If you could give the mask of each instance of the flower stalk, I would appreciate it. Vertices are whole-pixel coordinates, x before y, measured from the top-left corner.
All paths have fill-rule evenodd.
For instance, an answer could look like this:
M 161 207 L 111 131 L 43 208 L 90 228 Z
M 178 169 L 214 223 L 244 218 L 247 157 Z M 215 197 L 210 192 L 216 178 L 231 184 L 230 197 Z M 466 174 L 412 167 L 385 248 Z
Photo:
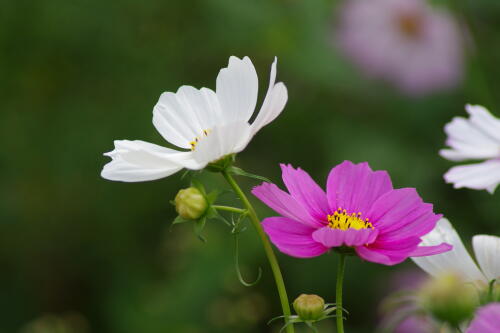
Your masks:
M 286 324 L 288 323 L 291 312 L 287 294 L 282 275 L 278 262 L 270 243 L 260 223 L 260 221 L 253 207 L 233 177 L 229 174 L 227 170 L 223 170 L 221 173 L 240 199 L 245 207 L 249 218 L 257 233 L 262 242 L 267 258 L 271 267 L 277 288 Z M 286 327 L 286 333 L 294 333 L 293 323 Z
M 336 290 L 336 319 L 337 333 L 344 333 L 343 322 L 343 314 L 342 293 L 343 279 L 345 267 L 345 259 L 346 255 L 342 253 L 339 256 L 337 275 Z
M 212 208 L 219 210 L 226 211 L 239 214 L 246 214 L 247 211 L 244 209 L 242 209 L 234 207 L 219 205 L 212 205 Z

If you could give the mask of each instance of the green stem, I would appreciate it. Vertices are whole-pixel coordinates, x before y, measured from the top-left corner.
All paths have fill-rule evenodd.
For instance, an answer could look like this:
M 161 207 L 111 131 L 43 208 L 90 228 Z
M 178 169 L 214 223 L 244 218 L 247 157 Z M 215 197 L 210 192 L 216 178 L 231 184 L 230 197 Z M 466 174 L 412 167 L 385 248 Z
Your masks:
M 272 270 L 279 295 L 281 303 L 282 309 L 286 324 L 289 324 L 289 318 L 291 314 L 290 307 L 283 278 L 279 267 L 278 262 L 271 245 L 262 227 L 259 219 L 253 207 L 239 186 L 231 175 L 226 171 L 222 171 L 222 174 L 232 188 L 241 200 L 247 210 L 248 215 L 261 240 L 268 260 Z M 293 333 L 294 331 L 293 325 L 291 322 L 286 329 L 286 333 Z
M 247 211 L 247 210 L 234 207 L 218 205 L 212 205 L 213 208 L 217 210 L 221 210 L 235 213 L 242 214 L 246 213 Z
M 336 313 L 337 333 L 344 333 L 343 322 L 343 312 L 342 295 L 342 291 L 343 279 L 345 267 L 345 254 L 340 254 L 338 265 L 337 275 L 336 290 Z

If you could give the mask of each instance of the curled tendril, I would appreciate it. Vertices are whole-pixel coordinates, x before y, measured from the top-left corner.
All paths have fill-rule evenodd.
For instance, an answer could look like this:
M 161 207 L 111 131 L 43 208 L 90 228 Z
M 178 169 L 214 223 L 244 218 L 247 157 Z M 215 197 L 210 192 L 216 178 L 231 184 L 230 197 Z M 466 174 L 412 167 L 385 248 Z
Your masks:
M 253 286 L 259 282 L 262 276 L 262 271 L 261 267 L 259 267 L 257 277 L 254 282 L 247 282 L 244 280 L 240 270 L 239 263 L 239 249 L 238 234 L 240 233 L 234 233 L 234 240 L 235 252 L 234 256 L 236 272 L 239 280 L 241 284 L 247 287 L 249 287 Z

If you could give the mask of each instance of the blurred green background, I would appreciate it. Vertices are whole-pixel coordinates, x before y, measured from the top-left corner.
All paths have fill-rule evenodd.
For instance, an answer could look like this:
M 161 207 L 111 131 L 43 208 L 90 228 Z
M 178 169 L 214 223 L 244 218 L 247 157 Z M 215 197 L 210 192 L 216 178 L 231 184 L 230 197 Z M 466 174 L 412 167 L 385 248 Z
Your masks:
M 176 212 L 169 202 L 188 181 L 177 175 L 159 181 L 131 184 L 106 181 L 99 176 L 101 168 L 109 160 L 101 154 L 112 149 L 113 139 L 140 139 L 160 144 L 164 142 L 151 123 L 151 110 L 162 91 L 174 91 L 182 84 L 214 88 L 218 70 L 226 66 L 229 55 L 251 56 L 260 78 L 260 97 L 267 88 L 269 68 L 274 56 L 278 57 L 278 79 L 285 82 L 290 93 L 286 109 L 278 119 L 261 131 L 238 159 L 238 165 L 248 171 L 264 175 L 281 184 L 278 162 L 286 162 L 306 169 L 323 185 L 330 168 L 343 160 L 368 161 L 374 169 L 388 169 L 396 187 L 416 187 L 423 198 L 451 220 L 469 245 L 471 235 L 479 233 L 500 234 L 500 191 L 490 196 L 486 191 L 456 190 L 443 182 L 442 175 L 452 164 L 436 154 L 444 144 L 443 125 L 457 115 L 465 116 L 464 103 L 483 104 L 499 117 L 498 85 L 500 78 L 500 4 L 494 0 L 460 1 L 472 26 L 463 85 L 453 91 L 419 99 L 404 97 L 390 87 L 375 81 L 368 81 L 332 47 L 338 1 L 314 0 L 196 0 L 48 1 L 5 0 L 0 11 L 0 174 L 0 332 L 108 332 L 112 333 L 203 332 L 278 332 L 279 324 L 267 326 L 265 321 L 281 313 L 271 273 L 254 232 L 250 229 L 241 236 L 241 259 L 244 276 L 252 280 L 261 266 L 264 274 L 260 283 L 248 289 L 240 285 L 234 273 L 232 239 L 226 227 L 216 221 L 205 228 L 206 244 L 199 241 L 188 224 L 169 228 Z M 410 261 L 392 268 L 350 258 L 347 263 L 344 305 L 352 312 L 346 324 L 349 332 L 372 332 L 378 320 L 377 306 L 395 272 L 415 266 Z M 320 294 L 328 301 L 334 301 L 335 254 L 304 261 L 278 254 L 291 300 L 303 292 Z M 220 175 L 204 173 L 198 177 L 209 189 L 227 188 Z M 255 200 L 262 217 L 274 214 Z M 247 190 L 257 182 L 241 178 L 241 184 Z M 333 331 L 333 321 L 322 324 L 324 331 Z M 232 195 L 223 195 L 221 202 L 232 203 Z

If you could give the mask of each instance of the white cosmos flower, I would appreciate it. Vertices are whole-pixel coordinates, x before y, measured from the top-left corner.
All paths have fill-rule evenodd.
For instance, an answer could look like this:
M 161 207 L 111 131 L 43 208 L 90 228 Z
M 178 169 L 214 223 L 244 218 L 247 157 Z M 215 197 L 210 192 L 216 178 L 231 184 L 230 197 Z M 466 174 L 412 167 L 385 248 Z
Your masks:
M 500 237 L 488 235 L 477 235 L 472 238 L 473 247 L 476 259 L 479 264 L 479 268 L 467 251 L 458 234 L 451 224 L 447 219 L 442 218 L 431 232 L 422 237 L 422 242 L 419 246 L 430 246 L 440 244 L 444 242 L 451 244 L 453 249 L 445 253 L 424 257 L 417 257 L 411 258 L 417 265 L 429 274 L 435 277 L 447 273 L 454 273 L 459 275 L 467 282 L 483 282 L 487 283 L 492 280 L 500 278 Z
M 448 135 L 447 144 L 451 149 L 442 149 L 439 154 L 445 158 L 453 161 L 476 160 L 487 160 L 483 162 L 453 167 L 444 176 L 447 183 L 453 183 L 455 188 L 460 188 L 464 187 L 478 190 L 485 189 L 492 194 L 500 182 L 500 119 L 494 117 L 488 110 L 481 106 L 477 105 L 466 105 L 466 109 L 469 114 L 469 119 L 460 117 L 456 117 L 449 123 L 445 125 L 445 131 Z
M 271 68 L 269 87 L 261 108 L 254 121 L 249 123 L 256 106 L 258 89 L 258 78 L 254 67 L 248 56 L 241 59 L 231 56 L 227 67 L 220 70 L 216 82 L 216 91 L 206 88 L 197 89 L 191 86 L 181 86 L 176 93 L 163 92 L 153 110 L 153 124 L 163 138 L 181 149 L 176 150 L 137 140 L 115 140 L 115 149 L 105 154 L 113 159 L 105 165 L 101 174 L 105 179 L 128 182 L 147 181 L 166 177 L 184 168 L 195 170 L 203 169 L 209 163 L 217 160 L 229 154 L 240 152 L 245 148 L 256 132 L 276 118 L 282 112 L 287 100 L 287 90 L 283 82 L 275 83 L 276 73 L 276 57 Z

